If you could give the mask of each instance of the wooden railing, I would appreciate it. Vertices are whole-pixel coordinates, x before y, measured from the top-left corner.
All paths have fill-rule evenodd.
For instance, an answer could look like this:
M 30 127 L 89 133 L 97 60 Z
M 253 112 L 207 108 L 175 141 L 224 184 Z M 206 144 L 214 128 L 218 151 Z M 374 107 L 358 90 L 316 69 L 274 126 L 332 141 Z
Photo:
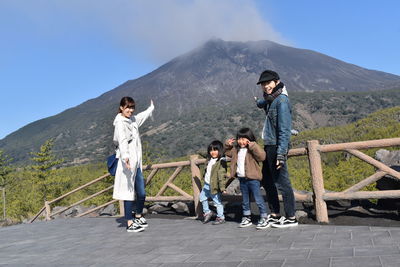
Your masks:
M 372 191 L 359 191 L 364 187 L 375 182 L 386 175 L 390 175 L 400 180 L 400 173 L 367 155 L 358 150 L 365 149 L 387 147 L 400 145 L 400 138 L 373 140 L 360 142 L 320 145 L 317 140 L 308 141 L 305 148 L 290 149 L 288 156 L 291 157 L 308 155 L 310 173 L 312 181 L 313 193 L 305 194 L 299 193 L 295 193 L 296 201 L 307 202 L 314 201 L 317 222 L 328 222 L 328 213 L 326 203 L 327 200 L 349 199 L 390 198 L 400 198 L 400 190 Z M 198 166 L 205 163 L 206 159 L 199 159 L 197 155 L 192 155 L 188 161 L 184 161 L 149 165 L 143 166 L 143 171 L 151 171 L 146 180 L 147 186 L 160 169 L 175 168 L 175 170 L 154 196 L 147 196 L 145 201 L 194 201 L 196 214 L 201 215 L 201 207 L 199 204 L 199 196 L 201 189 L 201 177 L 200 170 Z M 333 152 L 344 151 L 372 165 L 377 169 L 376 173 L 347 189 L 342 192 L 325 192 L 322 168 L 321 153 Z M 52 217 L 112 189 L 112 185 L 96 193 L 55 212 L 51 212 L 51 205 L 60 200 L 70 195 L 102 180 L 110 176 L 106 174 L 73 190 L 57 198 L 50 201 L 46 201 L 42 208 L 29 222 L 36 220 L 44 211 L 46 220 L 51 220 Z M 190 168 L 192 183 L 193 195 L 192 195 L 175 185 L 174 181 L 184 168 Z M 117 201 L 116 199 L 110 201 L 78 215 L 76 217 L 84 216 L 102 208 Z M 179 194 L 179 196 L 163 196 L 168 187 Z M 120 215 L 123 215 L 123 206 L 120 202 Z M 233 198 L 238 199 L 235 195 Z

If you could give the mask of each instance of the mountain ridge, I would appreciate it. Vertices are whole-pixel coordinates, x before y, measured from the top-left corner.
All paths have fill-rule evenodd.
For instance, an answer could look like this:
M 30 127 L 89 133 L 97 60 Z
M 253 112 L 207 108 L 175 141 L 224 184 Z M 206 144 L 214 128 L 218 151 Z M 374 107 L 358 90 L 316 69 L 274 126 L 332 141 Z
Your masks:
M 95 161 L 103 161 L 112 150 L 111 136 L 113 131 L 112 124 L 120 98 L 126 95 L 133 96 L 137 103 L 137 113 L 146 108 L 152 98 L 155 102 L 156 108 L 153 121 L 146 122 L 141 131 L 144 135 L 143 141 L 148 141 L 156 151 L 166 150 L 167 155 L 176 156 L 193 152 L 211 138 L 221 138 L 245 123 L 258 130 L 262 125 L 263 114 L 254 107 L 253 96 L 261 96 L 261 91 L 256 85 L 259 73 L 266 68 L 274 69 L 279 73 L 288 90 L 294 105 L 294 127 L 302 129 L 324 126 L 330 123 L 329 119 L 335 117 L 338 123 L 345 123 L 380 108 L 388 107 L 400 104 L 387 89 L 400 88 L 400 77 L 392 74 L 365 69 L 310 50 L 287 47 L 269 41 L 241 42 L 227 42 L 216 38 L 199 47 L 173 59 L 155 70 L 141 77 L 128 81 L 96 98 L 90 99 L 75 107 L 66 110 L 56 115 L 33 122 L 0 140 L 0 148 L 10 155 L 18 162 L 27 162 L 30 152 L 35 150 L 49 138 L 55 138 L 55 152 L 65 157 L 68 164 L 77 164 Z M 347 101 L 339 95 L 345 95 L 347 91 L 360 91 L 348 99 L 356 102 L 364 96 L 369 96 L 380 103 L 370 103 L 371 109 L 360 112 L 349 103 L 336 103 L 344 106 L 342 117 L 332 101 L 321 96 Z M 327 110 L 320 104 L 325 101 L 334 110 Z M 394 89 L 393 94 L 398 95 L 399 91 Z M 318 122 L 313 117 L 322 117 Z M 316 89 L 321 89 L 322 93 L 317 93 Z M 304 91 L 316 92 L 311 94 Z M 177 139 L 185 145 L 180 144 Z

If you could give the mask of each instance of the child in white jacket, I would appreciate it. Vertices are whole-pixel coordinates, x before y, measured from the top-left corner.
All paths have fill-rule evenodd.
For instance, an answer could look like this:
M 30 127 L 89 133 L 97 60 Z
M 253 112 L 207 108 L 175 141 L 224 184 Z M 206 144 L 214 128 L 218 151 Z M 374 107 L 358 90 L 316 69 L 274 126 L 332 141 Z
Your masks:
M 142 172 L 142 147 L 138 129 L 151 114 L 154 109 L 153 101 L 151 101 L 150 106 L 144 111 L 132 117 L 135 107 L 135 101 L 130 97 L 123 97 L 120 102 L 119 111 L 114 120 L 114 135 L 113 139 L 114 143 L 117 147 L 116 156 L 119 159 L 116 171 L 113 194 L 113 199 L 124 200 L 125 219 L 127 220 L 127 232 L 142 232 L 148 225 L 145 219 L 142 215 L 145 199 L 145 184 Z M 136 194 L 136 204 L 135 219 L 132 215 L 133 203 Z

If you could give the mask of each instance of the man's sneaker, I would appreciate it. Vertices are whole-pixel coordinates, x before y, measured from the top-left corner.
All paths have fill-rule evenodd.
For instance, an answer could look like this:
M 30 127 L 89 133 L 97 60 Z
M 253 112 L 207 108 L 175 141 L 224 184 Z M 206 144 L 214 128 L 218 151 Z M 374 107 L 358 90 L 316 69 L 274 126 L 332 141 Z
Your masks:
M 261 217 L 258 222 L 257 227 L 256 225 L 256 229 L 265 229 L 271 226 L 272 225 L 268 222 L 267 218 L 265 218 Z
M 251 219 L 248 217 L 243 217 L 241 222 L 239 226 L 241 228 L 247 227 L 252 225 Z
M 134 222 L 135 223 L 133 223 L 129 226 L 127 228 L 127 232 L 141 232 L 145 230 L 144 228 Z
M 281 217 L 282 216 L 276 216 L 269 214 L 266 219 L 267 219 L 268 223 L 270 224 L 277 223 Z
M 216 220 L 211 224 L 215 225 L 219 225 L 225 223 L 225 219 L 223 218 L 217 217 Z
M 148 224 L 145 218 L 143 216 L 139 218 L 135 218 L 134 222 L 138 225 L 144 228 L 148 227 Z
M 203 224 L 205 224 L 209 222 L 212 218 L 213 216 L 213 212 L 211 211 L 205 214 L 204 215 Z
M 298 220 L 297 222 L 296 218 L 292 219 L 285 218 L 283 215 L 279 220 L 278 222 L 272 224 L 272 227 L 278 228 L 282 228 L 293 227 L 298 225 Z

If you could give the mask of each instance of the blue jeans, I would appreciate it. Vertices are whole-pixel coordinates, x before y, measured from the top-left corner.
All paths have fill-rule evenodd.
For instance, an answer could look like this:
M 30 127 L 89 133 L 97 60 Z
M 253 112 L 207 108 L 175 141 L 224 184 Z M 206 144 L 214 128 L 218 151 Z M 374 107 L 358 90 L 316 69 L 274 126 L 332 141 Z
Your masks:
M 140 168 L 138 168 L 136 173 L 135 180 L 135 187 L 136 199 L 137 200 L 133 201 L 124 200 L 124 207 L 125 219 L 128 220 L 132 220 L 133 218 L 132 214 L 134 203 L 135 205 L 135 213 L 139 215 L 139 214 L 142 215 L 145 201 L 146 194 L 145 191 L 145 183 L 144 179 L 143 174 Z
M 263 176 L 263 186 L 266 191 L 269 207 L 272 213 L 280 214 L 280 205 L 278 195 L 278 190 L 281 192 L 284 204 L 285 213 L 287 217 L 295 217 L 295 199 L 294 194 L 290 180 L 287 165 L 287 161 L 278 171 L 276 168 L 277 146 L 273 145 L 268 145 L 263 147 L 266 153 L 266 158 L 263 164 L 262 172 Z
M 201 192 L 199 196 L 199 199 L 202 204 L 204 213 L 209 213 L 210 211 L 208 202 L 208 198 L 211 198 L 215 204 L 217 209 L 217 217 L 224 219 L 224 208 L 221 199 L 221 193 L 219 193 L 212 195 L 210 189 L 210 185 L 206 183 L 205 183 Z
M 260 181 L 243 177 L 239 178 L 240 185 L 240 189 L 242 193 L 242 197 L 243 199 L 242 203 L 243 215 L 245 216 L 249 216 L 251 215 L 250 204 L 250 194 L 251 192 L 257 205 L 259 209 L 260 215 L 262 217 L 267 217 L 267 212 L 265 203 L 260 190 Z

